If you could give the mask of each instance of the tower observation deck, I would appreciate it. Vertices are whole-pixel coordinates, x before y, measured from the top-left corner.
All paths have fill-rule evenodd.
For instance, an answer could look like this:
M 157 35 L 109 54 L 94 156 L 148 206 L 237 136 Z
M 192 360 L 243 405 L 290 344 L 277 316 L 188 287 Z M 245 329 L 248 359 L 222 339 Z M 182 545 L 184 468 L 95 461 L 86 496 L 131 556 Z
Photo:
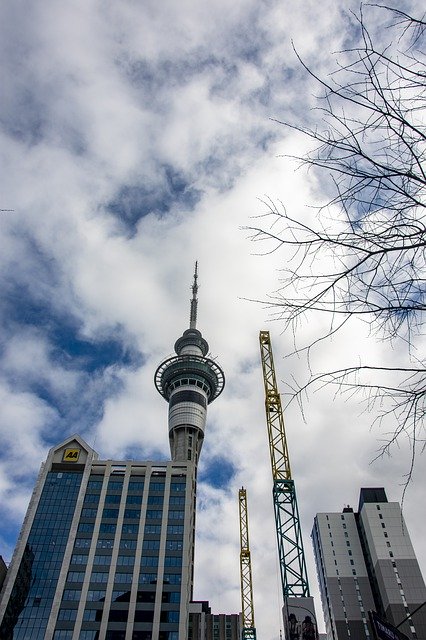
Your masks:
M 196 327 L 197 319 L 198 266 L 196 262 L 193 280 L 189 327 L 177 341 L 174 346 L 176 356 L 169 357 L 160 364 L 155 374 L 155 384 L 157 389 L 169 404 L 168 426 L 172 461 L 194 461 L 197 465 L 203 442 L 207 411 L 207 405 L 219 396 L 225 385 L 224 373 L 218 364 L 208 357 L 209 345 Z

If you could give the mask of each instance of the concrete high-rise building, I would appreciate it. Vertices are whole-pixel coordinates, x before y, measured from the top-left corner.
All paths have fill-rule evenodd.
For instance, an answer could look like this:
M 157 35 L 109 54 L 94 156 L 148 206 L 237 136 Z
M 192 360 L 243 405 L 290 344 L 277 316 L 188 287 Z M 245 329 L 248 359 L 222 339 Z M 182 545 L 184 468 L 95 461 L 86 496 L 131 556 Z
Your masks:
M 170 462 L 104 460 L 78 435 L 72 436 L 51 449 L 39 475 L 1 595 L 0 608 L 0 640 L 187 640 L 190 603 L 192 599 L 197 465 L 204 435 L 207 405 L 223 390 L 224 378 L 221 368 L 207 357 L 208 345 L 196 327 L 197 297 L 197 271 L 196 267 L 191 304 L 190 327 L 175 344 L 176 355 L 161 364 L 155 375 L 156 387 L 169 403 L 169 435 L 172 458 Z
M 396 627 L 410 639 L 426 640 L 426 607 L 420 607 L 426 600 L 426 589 L 399 504 L 395 502 L 388 502 L 384 488 L 363 488 L 360 493 L 358 512 L 354 513 L 351 507 L 347 507 L 340 513 L 318 513 L 315 518 L 312 536 L 328 639 L 339 640 L 345 639 L 360 640 L 374 637 L 369 618 L 368 611 L 374 611 L 385 621 Z
M 198 601 L 191 603 L 188 640 L 241 640 L 242 628 L 242 614 L 212 614 L 208 601 Z

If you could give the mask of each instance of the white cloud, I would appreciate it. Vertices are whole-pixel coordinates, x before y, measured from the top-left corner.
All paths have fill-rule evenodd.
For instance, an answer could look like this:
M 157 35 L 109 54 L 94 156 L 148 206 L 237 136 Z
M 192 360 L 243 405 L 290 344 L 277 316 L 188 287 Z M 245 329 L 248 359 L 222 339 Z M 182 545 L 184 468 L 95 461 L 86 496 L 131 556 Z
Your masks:
M 2 206 L 16 211 L 0 214 L 0 285 L 5 304 L 1 343 L 1 441 L 8 454 L 0 458 L 0 491 L 17 532 L 29 492 L 12 473 L 15 467 L 35 475 L 49 445 L 64 436 L 63 424 L 93 443 L 102 457 L 118 457 L 134 450 L 136 456 L 168 455 L 167 406 L 153 386 L 154 371 L 188 323 L 191 273 L 195 259 L 200 262 L 199 326 L 226 373 L 226 390 L 209 409 L 209 420 L 199 470 L 223 454 L 234 463 L 235 475 L 224 490 L 200 485 L 195 585 L 196 597 L 210 599 L 215 611 L 240 611 L 237 488 L 247 486 L 253 563 L 255 610 L 259 637 L 279 638 L 281 594 L 277 572 L 274 518 L 257 335 L 260 329 L 270 328 L 281 392 L 294 377 L 301 381 L 308 371 L 299 358 L 280 359 L 292 349 L 293 337 L 271 318 L 271 309 L 246 299 L 264 299 L 279 286 L 280 270 L 288 262 L 288 255 L 263 243 L 250 243 L 242 227 L 267 223 L 259 197 L 283 202 L 292 216 L 314 217 L 309 205 L 321 202 L 324 185 L 315 175 L 307 175 L 282 155 L 303 155 L 307 142 L 269 119 L 313 118 L 314 87 L 297 62 L 290 40 L 305 59 L 327 74 L 330 69 L 329 51 L 339 50 L 355 31 L 347 11 L 359 3 L 309 2 L 290 7 L 278 2 L 105 2 L 89 1 L 60 4 L 46 0 L 24 13 L 15 2 L 3 7 L 3 56 L 7 63 L 0 150 L 3 168 Z M 403 441 L 396 456 L 372 463 L 381 433 L 357 402 L 334 397 L 328 389 L 311 395 L 304 423 L 296 405 L 289 406 L 285 417 L 313 590 L 317 592 L 309 535 L 315 512 L 341 509 L 346 502 L 356 507 L 360 485 L 386 486 L 389 498 L 398 500 L 410 453 Z M 57 359 L 54 336 L 47 320 L 54 316 L 75 325 L 75 335 L 93 344 L 117 340 L 125 350 L 141 352 L 141 360 L 103 364 L 99 371 L 87 373 L 84 359 L 72 358 L 73 368 Z M 313 354 L 313 365 L 324 369 L 367 349 L 370 358 L 398 360 L 399 352 L 368 338 L 364 326 L 355 326 L 340 339 L 323 345 Z M 424 469 L 419 464 L 405 503 L 407 523 L 423 567 L 421 496 Z M 33 388 L 37 380 L 53 393 L 67 397 L 67 421 Z M 130 218 L 126 213 L 121 190 L 132 185 L 139 190 Z M 321 319 L 303 327 L 303 338 L 313 335 Z M 38 305 L 47 314 L 45 323 L 30 311 Z M 193 200 L 181 196 L 179 189 L 198 192 Z

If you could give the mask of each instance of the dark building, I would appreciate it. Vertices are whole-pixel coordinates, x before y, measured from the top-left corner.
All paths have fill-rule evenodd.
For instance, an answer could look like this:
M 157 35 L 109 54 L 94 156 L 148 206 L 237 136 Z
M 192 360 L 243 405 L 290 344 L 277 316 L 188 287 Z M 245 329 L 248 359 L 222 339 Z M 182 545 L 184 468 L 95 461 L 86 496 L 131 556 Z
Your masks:
M 241 614 L 212 614 L 208 601 L 201 601 L 191 603 L 190 613 L 189 632 L 188 640 L 241 640 Z

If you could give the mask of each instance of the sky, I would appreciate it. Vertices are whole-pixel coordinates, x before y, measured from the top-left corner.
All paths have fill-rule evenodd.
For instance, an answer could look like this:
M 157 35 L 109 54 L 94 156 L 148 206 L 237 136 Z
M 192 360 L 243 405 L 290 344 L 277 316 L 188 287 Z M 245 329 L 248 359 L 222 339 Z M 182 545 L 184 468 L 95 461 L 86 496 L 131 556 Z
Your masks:
M 50 447 L 77 432 L 104 458 L 168 459 L 167 406 L 152 383 L 157 365 L 173 351 L 174 342 L 188 326 L 190 290 L 195 259 L 199 261 L 198 326 L 226 375 L 225 391 L 210 407 L 199 471 L 195 585 L 195 599 L 208 599 L 215 613 L 241 610 L 239 573 L 238 488 L 247 488 L 253 575 L 255 618 L 259 638 L 279 639 L 281 598 L 271 492 L 272 488 L 258 341 L 259 329 L 271 331 L 277 376 L 284 395 L 293 380 L 303 381 L 309 374 L 305 358 L 292 356 L 293 337 L 261 302 L 279 287 L 280 271 L 289 259 L 284 250 L 270 252 L 270 245 L 252 242 L 247 227 L 267 222 L 265 200 L 282 203 L 291 214 L 309 219 L 328 196 L 325 178 L 303 170 L 286 156 L 301 155 L 311 147 L 305 138 L 279 125 L 275 120 L 315 120 L 318 90 L 297 59 L 292 44 L 308 66 L 325 75 L 335 67 L 331 53 L 353 46 L 359 34 L 355 16 L 359 1 L 310 0 L 290 4 L 276 0 L 194 1 L 75 0 L 71 2 L 8 0 L 0 7 L 2 98 L 0 107 L 1 209 L 0 232 L 0 554 L 10 560 L 39 467 Z M 320 621 L 321 609 L 310 538 L 314 514 L 357 505 L 360 486 L 385 486 L 389 500 L 400 501 L 411 452 L 403 439 L 385 457 L 373 461 L 386 434 L 357 398 L 341 397 L 326 387 L 307 398 L 304 417 L 295 403 L 285 409 L 286 429 L 303 528 L 310 583 Z M 375 341 L 364 324 L 353 324 L 341 335 L 317 347 L 311 364 L 322 369 L 362 359 L 366 353 L 377 361 L 397 359 L 401 346 Z M 425 459 L 420 456 L 403 504 L 405 517 L 422 569 L 426 573 L 424 493 Z M 371 30 L 385 43 L 384 16 L 372 8 L 367 10 Z M 320 317 L 313 324 L 301 326 L 302 338 L 308 337 L 324 322 Z M 408 0 L 400 5 L 414 10 L 420 6 Z

